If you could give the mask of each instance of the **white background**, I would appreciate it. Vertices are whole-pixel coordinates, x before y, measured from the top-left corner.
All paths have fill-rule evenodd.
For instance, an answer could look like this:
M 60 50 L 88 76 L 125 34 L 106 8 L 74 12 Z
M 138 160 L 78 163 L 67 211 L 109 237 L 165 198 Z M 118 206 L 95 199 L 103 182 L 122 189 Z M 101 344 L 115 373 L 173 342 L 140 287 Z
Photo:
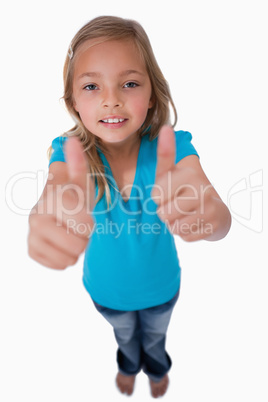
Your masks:
M 203 242 L 188 244 L 176 238 L 182 269 L 182 290 L 169 329 L 167 348 L 173 360 L 173 367 L 170 373 L 171 384 L 165 401 L 195 402 L 248 401 L 268 402 L 268 333 L 267 318 L 268 298 L 267 229 L 267 164 L 266 153 L 268 129 L 267 116 L 268 72 L 267 43 L 267 1 L 190 1 L 125 1 L 114 0 L 88 1 L 48 0 L 44 2 L 11 0 L 0 9 L 1 45 L 1 189 L 1 275 L 0 282 L 1 314 L 0 399 L 4 402 L 48 402 L 124 401 L 126 397 L 117 392 L 114 382 L 117 369 L 115 361 L 116 346 L 111 328 L 95 310 L 82 284 L 82 260 L 62 273 L 46 269 L 29 258 L 27 252 L 28 212 L 42 191 L 47 171 L 46 151 L 54 137 L 71 127 L 72 122 L 59 101 L 62 94 L 62 68 L 68 46 L 74 34 L 87 21 L 99 15 L 115 15 L 138 20 L 147 31 L 160 66 L 170 85 L 180 118 L 176 128 L 191 131 L 205 172 L 231 210 L 234 219 L 231 231 L 225 239 L 216 243 Z M 147 378 L 141 372 L 132 401 L 151 401 Z

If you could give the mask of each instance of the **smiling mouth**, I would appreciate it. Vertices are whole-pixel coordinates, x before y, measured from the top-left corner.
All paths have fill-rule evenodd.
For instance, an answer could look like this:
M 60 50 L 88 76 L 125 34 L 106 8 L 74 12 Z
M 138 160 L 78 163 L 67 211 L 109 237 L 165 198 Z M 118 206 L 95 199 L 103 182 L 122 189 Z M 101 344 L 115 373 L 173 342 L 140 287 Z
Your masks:
M 114 124 L 121 123 L 127 120 L 127 119 L 120 118 L 116 118 L 112 119 L 110 118 L 108 119 L 100 120 L 100 122 L 105 123 Z

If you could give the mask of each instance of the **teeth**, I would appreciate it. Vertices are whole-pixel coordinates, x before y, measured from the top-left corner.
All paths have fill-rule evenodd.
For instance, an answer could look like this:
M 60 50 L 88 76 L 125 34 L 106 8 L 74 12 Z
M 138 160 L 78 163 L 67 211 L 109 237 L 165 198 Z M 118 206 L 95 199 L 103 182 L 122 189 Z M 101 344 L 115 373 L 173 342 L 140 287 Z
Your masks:
M 102 120 L 103 122 L 108 123 L 117 123 L 122 122 L 126 119 L 120 119 L 116 118 L 114 119 L 110 119 Z

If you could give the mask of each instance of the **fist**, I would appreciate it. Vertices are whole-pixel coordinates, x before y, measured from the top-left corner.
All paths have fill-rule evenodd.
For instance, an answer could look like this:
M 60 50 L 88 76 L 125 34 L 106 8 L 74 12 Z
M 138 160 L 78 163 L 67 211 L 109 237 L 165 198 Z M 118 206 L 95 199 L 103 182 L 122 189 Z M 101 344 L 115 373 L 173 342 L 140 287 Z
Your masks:
M 165 223 L 172 234 L 176 234 L 187 241 L 191 241 L 203 239 L 213 235 L 218 228 L 219 221 L 217 211 L 220 211 L 222 202 L 214 189 L 206 177 L 203 171 L 196 155 L 190 155 L 186 158 L 182 159 L 179 163 L 175 164 L 175 155 L 176 149 L 175 134 L 172 128 L 168 126 L 163 126 L 159 133 L 157 151 L 157 165 L 155 183 L 151 196 L 158 205 L 157 213 L 160 219 Z
M 81 254 L 85 249 L 87 245 L 94 226 L 94 221 L 91 213 L 94 207 L 95 193 L 94 181 L 89 175 L 87 163 L 80 141 L 73 137 L 66 140 L 66 164 L 60 164 L 59 171 L 53 171 L 54 179 L 48 181 L 42 196 L 40 200 L 30 213 L 29 222 L 28 251 L 31 258 L 48 267 L 58 269 L 63 269 L 70 265 L 75 264 Z M 63 182 L 59 181 L 59 177 L 64 177 Z

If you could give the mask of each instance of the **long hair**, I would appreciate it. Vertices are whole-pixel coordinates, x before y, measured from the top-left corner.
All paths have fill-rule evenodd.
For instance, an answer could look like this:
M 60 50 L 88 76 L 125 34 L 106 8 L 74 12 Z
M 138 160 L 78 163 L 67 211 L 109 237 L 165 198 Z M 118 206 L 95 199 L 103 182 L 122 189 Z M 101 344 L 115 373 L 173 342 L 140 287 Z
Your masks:
M 171 125 L 174 127 L 177 121 L 177 114 L 175 106 L 171 96 L 168 84 L 161 71 L 155 58 L 148 36 L 140 24 L 133 20 L 112 16 L 100 16 L 90 21 L 81 28 L 74 37 L 69 47 L 64 66 L 63 76 L 64 80 L 64 93 L 63 97 L 67 109 L 75 122 L 75 126 L 63 135 L 68 136 L 77 136 L 80 140 L 84 148 L 88 161 L 90 173 L 96 177 L 98 188 L 98 194 L 96 204 L 101 198 L 105 192 L 107 205 L 108 207 L 111 202 L 111 195 L 103 164 L 101 159 L 98 153 L 97 148 L 104 152 L 104 149 L 99 138 L 87 130 L 73 104 L 73 79 L 75 62 L 79 47 L 85 42 L 91 39 L 97 39 L 97 43 L 101 43 L 108 40 L 124 40 L 128 39 L 133 40 L 137 48 L 145 63 L 146 69 L 151 82 L 153 106 L 149 109 L 145 120 L 137 134 L 142 136 L 149 132 L 149 137 L 150 141 L 156 138 L 162 125 L 170 123 L 170 106 L 172 107 L 174 115 L 174 123 Z M 51 154 L 51 147 L 48 153 Z

